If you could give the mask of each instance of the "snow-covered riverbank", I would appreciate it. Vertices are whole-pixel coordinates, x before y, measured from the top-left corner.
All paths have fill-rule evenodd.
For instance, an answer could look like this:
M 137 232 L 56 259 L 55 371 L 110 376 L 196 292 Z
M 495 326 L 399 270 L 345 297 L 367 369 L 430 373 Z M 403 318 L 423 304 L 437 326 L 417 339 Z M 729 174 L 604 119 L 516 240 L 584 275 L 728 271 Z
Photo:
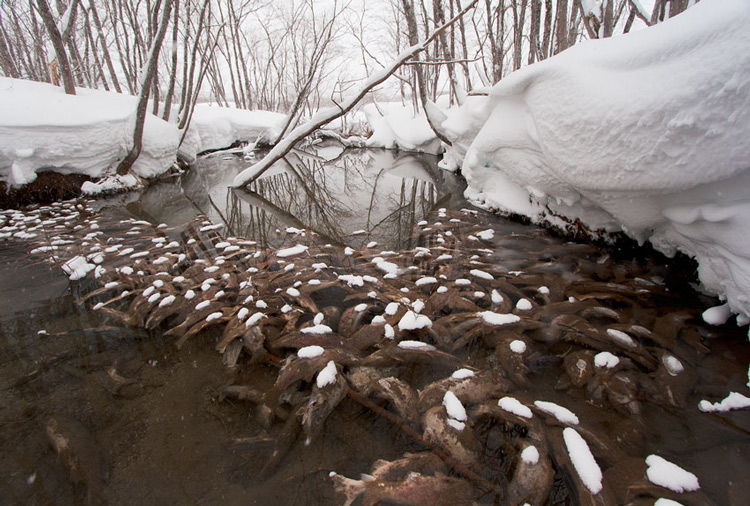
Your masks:
M 705 0 L 680 15 L 654 27 L 623 36 L 578 44 L 557 56 L 515 72 L 489 90 L 489 95 L 472 97 L 443 124 L 455 142 L 445 162 L 461 168 L 469 186 L 466 196 L 487 208 L 529 216 L 535 222 L 563 226 L 577 218 L 592 230 L 621 231 L 640 241 L 649 241 L 658 249 L 670 255 L 680 250 L 698 260 L 700 280 L 707 291 L 727 300 L 732 311 L 742 314 L 741 323 L 750 315 L 750 196 L 750 150 L 747 140 L 750 129 L 750 33 L 745 29 L 750 19 L 750 4 L 743 0 Z
M 77 173 L 97 178 L 113 173 L 117 163 L 126 155 L 131 145 L 137 97 L 110 92 L 77 88 L 77 96 L 66 95 L 62 89 L 48 84 L 0 77 L 0 180 L 14 187 L 34 181 L 37 172 L 50 169 L 63 173 Z M 285 115 L 264 111 L 247 111 L 197 105 L 185 141 L 179 146 L 181 133 L 174 123 L 166 122 L 152 115 L 147 115 L 142 152 L 132 169 L 136 175 L 146 178 L 154 177 L 168 170 L 176 160 L 177 154 L 189 161 L 202 151 L 227 147 L 237 140 L 255 140 L 262 135 L 271 138 L 277 135 Z

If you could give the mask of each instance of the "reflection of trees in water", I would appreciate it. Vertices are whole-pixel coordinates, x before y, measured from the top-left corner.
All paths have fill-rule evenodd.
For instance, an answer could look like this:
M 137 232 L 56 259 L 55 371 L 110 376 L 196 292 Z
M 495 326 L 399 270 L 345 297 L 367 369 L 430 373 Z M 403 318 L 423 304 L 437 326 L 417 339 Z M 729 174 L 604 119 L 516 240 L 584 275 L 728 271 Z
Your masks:
M 227 196 L 225 221 L 231 234 L 253 237 L 263 244 L 273 243 L 276 229 L 290 227 L 312 229 L 326 242 L 351 244 L 353 239 L 363 242 L 374 240 L 394 248 L 412 248 L 411 230 L 414 224 L 431 210 L 438 198 L 438 190 L 432 182 L 414 178 L 402 179 L 396 188 L 386 184 L 386 169 L 377 170 L 372 167 L 372 158 L 361 152 L 346 151 L 331 161 L 307 153 L 295 152 L 287 157 L 283 172 L 257 180 L 251 184 L 248 191 L 229 192 Z M 369 236 L 349 237 L 356 228 L 367 229 Z M 409 162 L 429 165 L 428 161 L 405 154 L 410 158 Z M 430 174 L 433 167 L 424 167 Z

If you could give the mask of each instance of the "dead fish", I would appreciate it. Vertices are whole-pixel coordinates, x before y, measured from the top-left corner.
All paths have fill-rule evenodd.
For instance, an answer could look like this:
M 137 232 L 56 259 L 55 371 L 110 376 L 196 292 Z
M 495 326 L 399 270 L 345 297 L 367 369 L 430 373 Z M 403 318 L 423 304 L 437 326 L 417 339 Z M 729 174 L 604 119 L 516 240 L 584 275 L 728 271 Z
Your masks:
M 563 360 L 563 367 L 571 384 L 576 388 L 580 388 L 586 385 L 593 376 L 595 371 L 594 366 L 594 352 L 590 350 L 581 350 L 567 354 Z
M 641 411 L 641 407 L 638 398 L 639 388 L 635 371 L 606 371 L 597 370 L 596 374 L 591 378 L 586 388 L 587 397 L 593 402 L 602 403 L 606 400 L 615 408 L 631 415 L 638 415 Z
M 363 326 L 347 339 L 347 343 L 348 343 L 357 350 L 364 351 L 380 343 L 385 337 L 385 323 L 370 323 Z
M 378 380 L 378 388 L 377 392 L 379 396 L 391 402 L 397 412 L 403 419 L 412 421 L 416 419 L 417 411 L 417 395 L 412 387 L 395 377 L 392 376 Z
M 286 348 L 295 349 L 299 349 L 308 346 L 316 345 L 329 349 L 340 349 L 353 355 L 359 354 L 359 350 L 348 341 L 343 339 L 340 335 L 332 333 L 319 334 L 311 333 L 294 332 L 282 335 L 272 340 L 265 340 L 270 351 L 278 350 Z
M 443 293 L 434 292 L 425 302 L 424 314 L 449 314 L 463 312 L 477 312 L 482 310 L 476 304 L 462 297 L 458 289 L 453 288 Z
M 309 444 L 311 441 L 321 430 L 325 421 L 346 395 L 348 389 L 348 385 L 345 378 L 340 371 L 340 367 L 337 366 L 337 371 L 335 379 L 330 383 L 321 386 L 319 381 L 313 385 L 312 392 L 309 402 L 305 406 L 301 408 L 298 414 L 301 418 L 302 427 L 306 436 L 305 445 Z
M 475 487 L 468 481 L 439 473 L 433 476 L 427 476 L 415 472 L 408 474 L 402 481 L 390 482 L 374 480 L 364 475 L 362 480 L 354 480 L 335 473 L 330 473 L 336 491 L 344 494 L 346 498 L 343 506 L 350 506 L 358 497 L 362 496 L 362 506 L 374 506 L 380 504 L 396 504 L 404 506 L 421 506 L 429 504 L 435 506 L 452 506 L 466 504 L 472 504 L 477 498 L 478 494 Z
M 508 501 L 512 504 L 525 504 L 540 505 L 545 504 L 553 486 L 555 475 L 555 471 L 546 447 L 546 441 L 535 441 L 534 444 L 522 443 L 519 450 L 514 471 L 508 485 Z
M 468 425 L 448 418 L 445 406 L 440 405 L 429 409 L 423 416 L 422 423 L 424 429 L 423 438 L 430 443 L 440 448 L 459 463 L 471 469 L 476 467 L 479 462 L 480 446 Z
M 385 376 L 381 369 L 377 369 L 373 367 L 363 366 L 358 366 L 356 367 L 352 367 L 346 375 L 352 389 L 366 398 L 370 396 L 379 386 L 377 382 Z
M 371 354 L 362 360 L 362 365 L 377 367 L 384 367 L 415 363 L 427 363 L 445 366 L 455 369 L 459 368 L 461 364 L 460 359 L 455 356 L 436 349 L 409 349 L 396 346 L 389 346 Z
M 103 499 L 104 485 L 108 476 L 108 466 L 103 457 L 95 437 L 77 420 L 56 415 L 49 418 L 45 426 L 46 435 L 58 457 L 58 461 L 62 462 L 70 473 L 70 480 L 75 484 L 81 484 L 87 488 L 89 504 L 99 504 L 104 503 Z
M 495 350 L 495 354 L 499 361 L 503 369 L 508 375 L 510 379 L 517 387 L 525 388 L 530 384 L 527 377 L 529 371 L 524 360 L 523 354 L 513 352 L 510 348 L 510 342 L 506 342 L 498 345 Z
M 449 377 L 432 383 L 419 392 L 418 403 L 418 410 L 422 413 L 435 406 L 440 405 L 447 391 L 452 391 L 465 407 L 481 403 L 491 398 L 497 398 L 513 389 L 513 384 L 493 371 L 485 370 L 473 374 L 461 377 Z
M 375 480 L 386 481 L 390 482 L 403 480 L 410 473 L 416 472 L 423 475 L 433 475 L 437 473 L 443 473 L 448 471 L 447 467 L 443 460 L 432 452 L 428 451 L 417 453 L 405 453 L 402 458 L 392 461 L 388 461 L 380 459 L 375 461 L 370 474 Z

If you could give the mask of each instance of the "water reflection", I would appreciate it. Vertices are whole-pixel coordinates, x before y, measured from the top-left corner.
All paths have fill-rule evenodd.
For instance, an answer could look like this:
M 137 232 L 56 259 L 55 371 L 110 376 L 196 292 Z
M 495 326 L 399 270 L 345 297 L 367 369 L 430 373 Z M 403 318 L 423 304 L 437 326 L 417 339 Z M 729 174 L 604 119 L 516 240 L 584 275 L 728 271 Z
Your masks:
M 384 248 L 394 249 L 414 247 L 410 233 L 413 225 L 437 207 L 445 205 L 461 184 L 456 177 L 437 168 L 437 157 L 380 150 L 343 150 L 327 144 L 304 151 L 296 150 L 276 165 L 246 190 L 231 191 L 228 187 L 235 175 L 249 164 L 236 156 L 214 155 L 201 159 L 196 168 L 184 177 L 182 182 L 166 182 L 149 189 L 138 202 L 129 206 L 129 212 L 142 218 L 174 225 L 185 222 L 197 214 L 206 214 L 213 222 L 226 224 L 228 234 L 247 237 L 264 245 L 278 246 L 282 239 L 276 231 L 290 227 L 311 229 L 330 242 L 358 247 L 375 240 Z

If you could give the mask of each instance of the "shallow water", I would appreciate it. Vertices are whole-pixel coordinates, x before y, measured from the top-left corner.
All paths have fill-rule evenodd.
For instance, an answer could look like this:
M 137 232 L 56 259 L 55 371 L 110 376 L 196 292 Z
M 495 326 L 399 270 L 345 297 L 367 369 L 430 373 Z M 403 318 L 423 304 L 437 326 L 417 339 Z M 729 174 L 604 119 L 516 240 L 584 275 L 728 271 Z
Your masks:
M 699 400 L 719 401 L 731 390 L 745 393 L 750 349 L 745 332 L 730 326 L 709 328 L 696 317 L 714 301 L 694 293 L 684 272 L 671 262 L 642 252 L 637 255 L 559 240 L 538 228 L 513 223 L 482 213 L 461 213 L 460 180 L 436 169 L 434 157 L 397 156 L 387 151 L 342 152 L 322 147 L 314 156 L 298 153 L 292 166 L 265 177 L 253 187 L 257 194 L 226 192 L 226 184 L 249 162 L 216 153 L 180 180 L 165 181 L 145 192 L 90 205 L 103 210 L 94 215 L 101 245 L 114 244 L 135 219 L 168 224 L 163 230 L 142 225 L 134 239 L 146 242 L 158 235 L 185 241 L 185 225 L 199 213 L 226 227 L 222 237 L 235 236 L 258 242 L 258 252 L 304 242 L 346 272 L 376 273 L 369 260 L 382 250 L 395 250 L 394 262 L 417 267 L 377 290 L 408 288 L 408 298 L 428 300 L 435 291 L 414 286 L 419 276 L 441 273 L 451 280 L 466 275 L 472 261 L 501 280 L 513 305 L 522 295 L 534 305 L 525 321 L 543 323 L 503 334 L 490 329 L 451 351 L 460 362 L 481 371 L 501 371 L 513 383 L 510 394 L 530 406 L 536 398 L 556 402 L 575 412 L 610 489 L 619 497 L 671 497 L 685 504 L 746 504 L 750 496 L 745 478 L 750 458 L 748 411 L 711 414 L 697 410 Z M 177 347 L 165 324 L 149 331 L 116 324 L 77 299 L 99 285 L 91 278 L 72 284 L 41 255 L 27 256 L 37 239 L 0 242 L 2 296 L 0 308 L 1 468 L 0 502 L 32 504 L 216 504 L 344 504 L 327 474 L 332 471 L 354 478 L 371 471 L 376 459 L 393 460 L 426 447 L 385 417 L 345 397 L 308 446 L 301 435 L 277 468 L 266 476 L 260 475 L 285 427 L 283 421 L 264 427 L 253 403 L 223 398 L 221 391 L 226 384 L 250 385 L 261 391 L 271 388 L 279 369 L 268 363 L 252 365 L 244 354 L 234 369 L 228 369 L 214 347 L 221 334 L 210 328 Z M 596 293 L 598 311 L 587 308 L 579 312 L 597 329 L 633 324 L 676 336 L 668 352 L 682 360 L 685 382 L 674 381 L 647 358 L 661 355 L 664 343 L 635 337 L 645 354 L 612 347 L 637 362 L 630 368 L 641 390 L 620 403 L 602 371 L 584 387 L 571 386 L 562 359 L 600 344 L 572 337 L 553 324 L 571 293 L 581 300 Z M 477 414 L 469 407 L 471 428 L 483 460 L 511 476 L 515 463 L 514 447 L 536 432 L 519 420 Z M 655 453 L 698 475 L 702 495 L 675 494 L 648 486 L 641 468 L 646 455 Z M 560 427 L 547 419 L 543 447 L 555 454 L 555 480 L 547 504 L 582 504 L 576 473 L 568 468 L 556 438 Z M 419 389 L 453 372 L 455 365 L 416 362 L 389 368 L 390 373 Z M 51 450 L 48 428 L 53 419 L 73 443 L 74 457 L 85 472 L 70 474 L 63 457 Z M 461 297 L 482 309 L 499 311 L 503 303 L 489 303 L 489 282 L 474 278 Z M 518 371 L 500 350 L 511 337 L 525 340 L 529 349 Z M 438 270 L 435 259 L 414 259 L 414 247 L 446 248 L 456 259 Z M 328 253 L 325 244 L 352 246 L 360 263 Z M 424 340 L 447 349 L 434 334 L 398 331 L 397 337 Z M 395 413 L 393 405 L 377 395 L 371 399 L 380 408 Z M 482 477 L 502 482 L 500 475 L 479 465 Z M 503 503 L 499 495 L 484 494 L 480 502 Z M 476 232 L 492 228 L 495 237 L 477 240 Z M 452 314 L 436 312 L 448 326 Z M 538 292 L 539 286 L 549 286 L 550 294 Z M 303 382 L 297 394 L 310 393 Z M 666 325 L 670 314 L 680 323 Z M 298 259 L 298 269 L 311 261 Z M 406 420 L 419 429 L 420 420 Z M 123 261 L 105 259 L 106 266 Z

